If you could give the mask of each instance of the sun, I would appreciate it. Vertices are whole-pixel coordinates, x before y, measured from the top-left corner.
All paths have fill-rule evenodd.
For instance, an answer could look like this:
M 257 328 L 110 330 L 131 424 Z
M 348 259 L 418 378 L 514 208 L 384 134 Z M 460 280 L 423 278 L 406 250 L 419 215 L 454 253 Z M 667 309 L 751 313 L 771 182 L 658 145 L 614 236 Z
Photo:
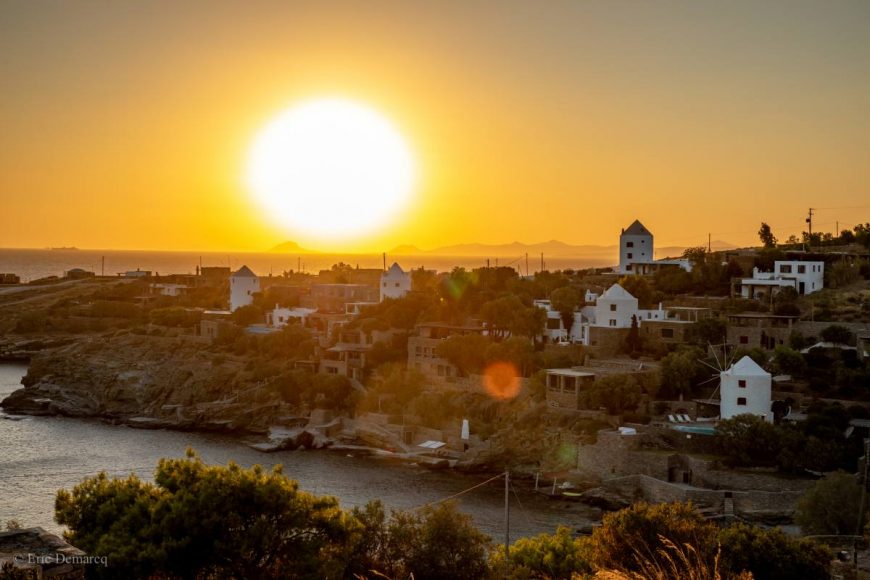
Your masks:
M 247 186 L 269 217 L 302 239 L 330 241 L 357 238 L 390 224 L 409 203 L 414 186 L 416 167 L 409 145 L 394 125 L 374 109 L 350 100 L 334 98 L 323 98 L 300 103 L 279 114 L 260 131 L 250 148 L 246 177 Z

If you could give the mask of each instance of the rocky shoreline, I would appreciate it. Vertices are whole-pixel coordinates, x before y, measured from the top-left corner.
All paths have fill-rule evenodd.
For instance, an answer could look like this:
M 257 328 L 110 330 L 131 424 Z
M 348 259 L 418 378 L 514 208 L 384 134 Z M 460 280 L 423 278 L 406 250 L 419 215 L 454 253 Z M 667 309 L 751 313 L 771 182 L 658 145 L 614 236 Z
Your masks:
M 120 333 L 112 335 L 44 340 L 10 341 L 0 344 L 0 360 L 8 362 L 29 362 L 29 369 L 22 381 L 23 386 L 1 401 L 0 407 L 8 416 L 57 416 L 94 419 L 138 429 L 161 429 L 228 434 L 251 439 L 250 447 L 262 452 L 301 449 L 328 449 L 418 464 L 440 469 L 457 466 L 457 458 L 433 455 L 407 446 L 377 425 L 346 417 L 333 417 L 330 411 L 316 410 L 305 417 L 298 416 L 297 410 L 273 397 L 264 397 L 250 378 L 245 359 L 207 351 L 201 344 L 183 339 Z

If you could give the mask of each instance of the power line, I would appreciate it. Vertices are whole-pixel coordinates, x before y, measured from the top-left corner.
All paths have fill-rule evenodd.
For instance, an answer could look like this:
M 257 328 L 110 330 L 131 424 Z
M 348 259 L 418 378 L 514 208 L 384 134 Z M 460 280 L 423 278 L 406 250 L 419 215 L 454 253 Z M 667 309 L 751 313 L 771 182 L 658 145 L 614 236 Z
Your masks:
M 426 503 L 414 508 L 411 508 L 412 511 L 421 509 L 430 506 L 439 504 L 461 496 L 473 490 L 483 486 L 497 479 L 504 477 L 504 472 L 489 479 L 457 493 L 447 497 L 434 501 Z

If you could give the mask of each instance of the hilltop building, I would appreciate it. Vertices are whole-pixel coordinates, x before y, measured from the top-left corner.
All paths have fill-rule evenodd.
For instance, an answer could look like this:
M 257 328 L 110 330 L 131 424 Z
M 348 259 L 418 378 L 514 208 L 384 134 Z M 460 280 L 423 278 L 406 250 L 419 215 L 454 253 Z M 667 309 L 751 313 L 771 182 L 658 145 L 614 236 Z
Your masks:
M 637 264 L 647 264 L 653 262 L 654 254 L 653 241 L 653 235 L 639 220 L 635 220 L 629 227 L 623 229 L 620 236 L 619 274 L 630 274 L 635 273 Z
M 801 295 L 810 294 L 824 288 L 824 261 L 775 261 L 773 272 L 763 272 L 754 267 L 752 278 L 744 278 L 739 281 L 739 285 L 735 285 L 732 294 L 739 294 L 745 298 L 763 299 L 773 296 L 784 288 L 793 288 Z
M 768 422 L 773 422 L 771 386 L 771 376 L 748 356 L 745 356 L 726 370 L 720 373 L 721 384 L 720 389 L 721 394 L 720 413 L 721 419 L 729 419 L 740 414 L 751 414 L 761 417 Z
M 402 270 L 398 263 L 394 263 L 391 267 L 381 275 L 380 282 L 380 301 L 382 302 L 388 298 L 394 299 L 404 297 L 411 289 L 411 274 Z
M 691 273 L 692 267 L 691 261 L 685 258 L 654 260 L 654 240 L 653 235 L 639 220 L 635 220 L 629 227 L 622 230 L 619 243 L 619 265 L 616 273 L 623 275 L 649 275 L 660 269 L 678 267 Z
M 248 267 L 243 265 L 240 269 L 231 275 L 230 280 L 230 310 L 234 311 L 243 306 L 249 305 L 253 303 L 253 294 L 260 292 L 260 279 Z

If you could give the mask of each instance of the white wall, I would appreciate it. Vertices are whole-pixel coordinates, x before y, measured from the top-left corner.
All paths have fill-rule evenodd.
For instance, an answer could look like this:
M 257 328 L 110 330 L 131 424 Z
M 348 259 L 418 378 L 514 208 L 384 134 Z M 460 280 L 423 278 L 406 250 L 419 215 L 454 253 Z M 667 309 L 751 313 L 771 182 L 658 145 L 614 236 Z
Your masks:
M 596 300 L 594 326 L 617 328 L 630 328 L 632 316 L 638 316 L 638 300 L 615 284 Z M 621 292 L 615 289 L 619 288 Z
M 380 300 L 381 302 L 388 298 L 394 299 L 404 297 L 411 289 L 411 274 L 404 272 L 398 264 L 394 263 L 391 268 L 382 274 L 380 282 Z
M 252 304 L 253 300 L 253 294 L 260 291 L 259 277 L 241 276 L 232 276 L 230 279 L 230 310 L 234 311 L 243 306 Z
M 741 373 L 738 367 L 744 362 L 742 358 L 736 365 L 720 374 L 721 384 L 720 388 L 721 396 L 720 416 L 723 420 L 742 414 L 751 414 L 762 417 L 769 422 L 773 422 L 773 415 L 771 411 L 771 375 L 765 372 L 759 373 Z M 745 404 L 738 404 L 739 399 L 745 399 Z
M 627 268 L 631 263 L 649 263 L 653 261 L 654 248 L 653 247 L 653 238 L 652 234 L 640 235 L 635 235 L 621 234 L 620 239 L 619 273 L 624 274 L 628 274 L 635 273 Z
M 775 261 L 774 276 L 784 278 L 793 278 L 796 282 L 796 288 L 800 294 L 810 294 L 824 288 L 824 262 L 818 261 Z

